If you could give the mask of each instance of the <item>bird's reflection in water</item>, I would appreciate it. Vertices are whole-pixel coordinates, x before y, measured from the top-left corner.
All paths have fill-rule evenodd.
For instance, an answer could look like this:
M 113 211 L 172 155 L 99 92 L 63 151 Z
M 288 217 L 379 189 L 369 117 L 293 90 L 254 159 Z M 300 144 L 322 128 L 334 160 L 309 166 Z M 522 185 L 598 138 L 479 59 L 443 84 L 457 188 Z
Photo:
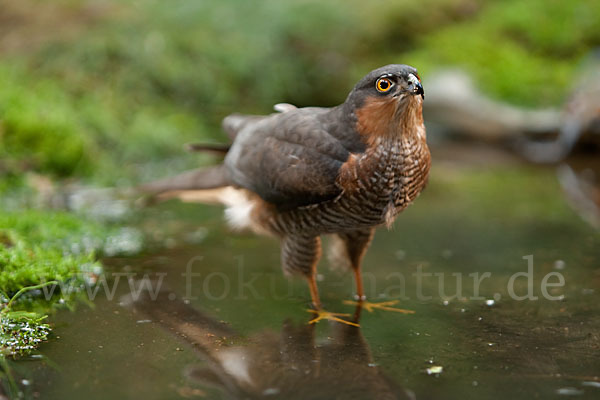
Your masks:
M 208 367 L 188 368 L 187 375 L 192 380 L 220 388 L 227 398 L 240 399 L 284 398 L 289 399 L 410 399 L 412 395 L 389 379 L 373 362 L 369 346 L 359 328 L 338 323 L 331 323 L 327 340 L 322 343 L 316 341 L 315 326 L 307 323 L 295 325 L 288 321 L 284 323 L 280 332 L 266 331 L 255 334 L 248 338 L 242 338 L 226 324 L 215 320 L 180 300 L 170 300 L 167 292 L 159 292 L 158 297 L 153 301 L 147 293 L 141 295 L 137 301 L 129 302 L 137 313 L 159 325 L 193 348 Z M 357 308 L 354 317 L 358 320 L 361 310 Z

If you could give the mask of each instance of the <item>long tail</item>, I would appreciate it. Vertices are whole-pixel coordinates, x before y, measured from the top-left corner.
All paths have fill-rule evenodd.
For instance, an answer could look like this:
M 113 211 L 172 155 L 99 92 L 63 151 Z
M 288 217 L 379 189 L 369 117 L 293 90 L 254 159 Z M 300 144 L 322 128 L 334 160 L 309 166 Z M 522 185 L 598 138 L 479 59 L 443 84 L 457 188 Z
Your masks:
M 224 164 L 214 166 L 191 170 L 175 176 L 159 180 L 142 185 L 138 189 L 152 199 L 160 201 L 174 198 L 178 198 L 184 201 L 210 203 L 222 203 L 222 190 L 233 185 L 230 179 Z
M 230 144 L 216 144 L 194 143 L 190 143 L 185 146 L 187 151 L 194 152 L 208 152 L 215 153 L 221 155 L 225 155 L 229 150 L 231 146 Z

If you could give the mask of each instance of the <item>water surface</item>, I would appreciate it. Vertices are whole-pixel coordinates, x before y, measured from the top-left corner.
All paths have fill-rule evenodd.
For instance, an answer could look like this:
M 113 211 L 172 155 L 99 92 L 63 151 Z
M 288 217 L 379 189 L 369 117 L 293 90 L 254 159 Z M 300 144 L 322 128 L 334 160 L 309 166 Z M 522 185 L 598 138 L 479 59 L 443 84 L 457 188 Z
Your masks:
M 62 311 L 51 318 L 55 326 L 53 338 L 40 351 L 50 362 L 28 361 L 27 374 L 33 394 L 42 399 L 143 399 L 189 398 L 384 399 L 405 398 L 448 399 L 600 397 L 600 235 L 567 206 L 553 169 L 536 169 L 518 165 L 484 168 L 465 168 L 450 164 L 437 165 L 427 191 L 399 217 L 393 230 L 380 229 L 364 262 L 366 293 L 372 301 L 400 300 L 398 306 L 416 312 L 410 315 L 380 311 L 360 313 L 360 329 L 331 322 L 308 325 L 308 291 L 303 281 L 285 279 L 279 269 L 278 243 L 270 239 L 231 233 L 223 226 L 219 207 L 167 204 L 149 211 L 148 224 L 158 232 L 168 224 L 177 224 L 181 237 L 194 237 L 193 243 L 172 239 L 169 249 L 136 257 L 105 260 L 110 285 L 115 284 L 115 273 L 121 274 L 112 300 L 101 291 L 91 306 L 81 304 L 76 312 Z M 324 256 L 319 269 L 319 286 L 326 309 L 355 315 L 355 308 L 342 302 L 352 298 L 353 286 L 350 274 L 330 270 Z M 127 277 L 136 285 L 144 275 L 161 288 L 154 301 L 148 291 L 133 300 Z M 508 286 L 513 274 L 528 272 L 528 260 L 532 260 L 532 274 L 514 279 L 514 295 L 537 297 L 523 300 L 511 298 Z M 477 289 L 472 274 L 479 278 L 488 273 Z

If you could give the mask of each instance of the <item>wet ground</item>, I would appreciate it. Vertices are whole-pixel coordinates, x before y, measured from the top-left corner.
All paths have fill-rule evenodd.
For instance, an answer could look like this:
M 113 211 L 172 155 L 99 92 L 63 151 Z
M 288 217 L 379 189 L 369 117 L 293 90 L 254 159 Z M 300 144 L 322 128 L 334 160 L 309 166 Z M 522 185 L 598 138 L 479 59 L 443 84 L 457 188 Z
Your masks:
M 107 293 L 102 286 L 93 303 L 79 305 L 76 312 L 62 311 L 52 317 L 54 335 L 40 350 L 45 359 L 18 363 L 31 396 L 46 399 L 122 399 L 235 398 L 338 399 L 600 398 L 600 234 L 576 214 L 565 200 L 554 168 L 539 169 L 516 164 L 466 167 L 444 162 L 436 164 L 430 186 L 418 201 L 400 216 L 391 232 L 380 228 L 364 262 L 366 293 L 372 301 L 400 300 L 397 306 L 416 311 L 412 314 L 361 310 L 360 329 L 327 321 L 308 326 L 308 291 L 303 281 L 283 278 L 278 265 L 278 244 L 270 239 L 231 234 L 223 227 L 220 208 L 167 204 L 153 209 L 157 221 L 179 221 L 181 237 L 194 238 L 188 242 L 165 238 L 171 248 L 142 256 L 107 260 Z M 325 256 L 320 265 L 319 285 L 326 309 L 355 315 L 355 308 L 342 302 L 352 298 L 353 286 L 351 275 L 330 270 Z M 150 284 L 138 294 L 135 290 L 142 281 Z M 157 232 L 164 222 L 155 222 Z

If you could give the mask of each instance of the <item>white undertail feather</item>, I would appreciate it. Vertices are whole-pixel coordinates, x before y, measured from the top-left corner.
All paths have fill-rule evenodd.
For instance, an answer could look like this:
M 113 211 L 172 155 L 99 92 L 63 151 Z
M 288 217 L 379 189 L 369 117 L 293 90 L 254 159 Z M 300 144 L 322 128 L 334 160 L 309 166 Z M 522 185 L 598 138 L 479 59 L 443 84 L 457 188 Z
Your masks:
M 225 206 L 225 218 L 232 229 L 237 230 L 251 229 L 256 230 L 252 223 L 251 214 L 256 204 L 254 200 L 250 198 L 245 190 L 236 188 L 229 186 L 219 188 L 199 190 L 194 190 L 172 191 L 159 195 L 159 200 L 165 200 L 173 198 L 177 198 L 183 202 L 187 202 L 209 204 L 221 204 Z
M 233 230 L 253 229 L 253 226 L 251 218 L 251 214 L 256 204 L 256 202 L 249 198 L 245 190 L 236 189 L 232 187 L 228 187 L 228 189 L 224 194 L 222 203 L 226 206 L 225 215 L 227 221 Z

